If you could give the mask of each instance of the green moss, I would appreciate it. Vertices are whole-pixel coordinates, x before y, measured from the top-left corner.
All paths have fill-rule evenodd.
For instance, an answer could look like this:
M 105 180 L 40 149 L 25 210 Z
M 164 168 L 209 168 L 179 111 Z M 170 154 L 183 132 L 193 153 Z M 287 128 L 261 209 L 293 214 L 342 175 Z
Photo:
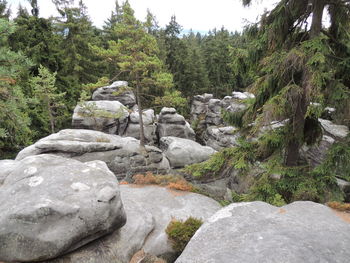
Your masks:
M 202 220 L 196 218 L 190 217 L 185 221 L 181 221 L 173 219 L 169 224 L 166 229 L 166 234 L 167 232 L 168 237 L 172 244 L 174 250 L 180 254 L 183 251 L 187 244 L 195 233 L 203 223 Z

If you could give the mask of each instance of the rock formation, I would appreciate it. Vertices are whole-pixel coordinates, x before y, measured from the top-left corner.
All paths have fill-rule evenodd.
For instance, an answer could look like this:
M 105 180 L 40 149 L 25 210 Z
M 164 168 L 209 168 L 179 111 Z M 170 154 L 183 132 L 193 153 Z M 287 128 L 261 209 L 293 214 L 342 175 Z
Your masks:
M 245 263 L 296 262 L 347 262 L 350 257 L 349 247 L 350 243 L 350 224 L 339 217 L 328 207 L 311 202 L 296 202 L 280 208 L 261 202 L 254 202 L 250 203 L 234 203 L 220 210 L 206 221 L 195 234 L 181 255 L 175 262 L 180 263 L 207 262 L 216 263 L 230 262 Z
M 0 203 L 0 260 L 9 261 L 31 262 L 55 257 L 80 247 L 96 239 L 121 227 L 125 224 L 126 218 L 121 199 L 117 180 L 102 161 L 97 161 L 86 163 L 53 155 L 42 155 L 30 156 L 14 163 L 11 169 L 7 169 L 3 183 L 0 187 L 0 200 L 7 200 Z M 0 160 L 0 173 L 3 173 L 2 167 L 4 163 Z M 5 167 L 9 168 L 5 162 Z

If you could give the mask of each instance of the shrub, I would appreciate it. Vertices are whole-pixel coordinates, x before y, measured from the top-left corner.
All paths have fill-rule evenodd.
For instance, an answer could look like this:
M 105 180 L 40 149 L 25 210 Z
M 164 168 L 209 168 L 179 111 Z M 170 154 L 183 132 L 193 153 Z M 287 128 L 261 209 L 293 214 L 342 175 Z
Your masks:
M 186 221 L 182 221 L 174 219 L 170 222 L 166 229 L 166 232 L 170 241 L 171 241 L 173 249 L 180 254 L 183 251 L 187 244 L 195 233 L 203 223 L 203 221 L 199 219 L 191 217 L 189 217 Z
M 133 176 L 134 182 L 136 184 L 156 184 L 156 177 L 150 172 L 146 172 L 146 174 L 145 175 L 141 174 L 137 174 Z

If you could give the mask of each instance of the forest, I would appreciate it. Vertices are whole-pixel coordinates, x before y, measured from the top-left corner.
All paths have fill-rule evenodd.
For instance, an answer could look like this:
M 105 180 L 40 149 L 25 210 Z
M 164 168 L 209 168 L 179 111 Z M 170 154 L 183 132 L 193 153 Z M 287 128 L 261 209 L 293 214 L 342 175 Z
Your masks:
M 116 80 L 125 80 L 137 88 L 137 97 L 144 107 L 159 110 L 164 106 L 176 108 L 184 117 L 189 118 L 191 101 L 194 95 L 208 93 L 221 99 L 235 91 L 249 91 L 255 95 L 243 112 L 235 113 L 223 112 L 223 118 L 232 125 L 240 128 L 242 136 L 240 147 L 224 150 L 205 163 L 186 167 L 188 173 L 197 175 L 222 174 L 226 166 L 233 164 L 244 173 L 257 162 L 264 163 L 266 171 L 252 189 L 248 196 L 235 196 L 238 200 L 257 199 L 277 204 L 299 199 L 321 201 L 331 200 L 340 195 L 335 186 L 335 176 L 350 180 L 350 136 L 334 145 L 324 163 L 315 168 L 300 162 L 300 149 L 304 144 L 313 145 L 321 140 L 322 134 L 318 119 L 324 115 L 326 107 L 336 108 L 336 112 L 331 116 L 334 123 L 350 127 L 350 0 L 280 0 L 273 10 L 266 12 L 258 23 L 248 25 L 240 32 L 231 32 L 224 28 L 213 28 L 206 34 L 191 32 L 182 35 L 182 28 L 174 15 L 165 27 L 159 26 L 155 15 L 149 11 L 143 22 L 136 19 L 132 8 L 127 0 L 122 3 L 117 0 L 114 9 L 102 28 L 95 27 L 88 15 L 88 11 L 82 0 L 75 6 L 71 0 L 53 0 L 60 17 L 42 18 L 37 0 L 30 0 L 31 11 L 19 6 L 16 14 L 12 16 L 6 0 L 0 0 L 0 159 L 12 158 L 19 150 L 52 133 L 71 127 L 71 116 L 75 106 L 89 97 L 95 89 L 109 84 Z M 289 120 L 282 129 L 275 130 L 256 141 L 249 140 L 262 127 L 272 122 Z M 275 182 L 266 175 L 275 173 L 282 174 L 282 180 Z M 243 0 L 242 5 L 247 6 L 251 4 L 251 0 Z M 328 17 L 329 23 L 323 24 L 324 15 Z

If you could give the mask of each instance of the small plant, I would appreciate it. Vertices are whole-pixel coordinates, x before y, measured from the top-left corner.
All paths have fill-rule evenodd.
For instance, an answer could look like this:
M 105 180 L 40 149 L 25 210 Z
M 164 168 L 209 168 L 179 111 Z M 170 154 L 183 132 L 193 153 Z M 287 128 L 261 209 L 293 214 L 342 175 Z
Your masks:
M 202 219 L 198 219 L 193 217 L 189 217 L 186 221 L 184 221 L 173 219 L 169 224 L 166 229 L 166 232 L 170 241 L 171 241 L 173 249 L 180 254 L 184 249 L 192 237 L 203 223 Z
M 108 143 L 111 141 L 107 138 L 101 137 L 97 137 L 99 138 L 96 138 L 96 142 L 107 143 Z

